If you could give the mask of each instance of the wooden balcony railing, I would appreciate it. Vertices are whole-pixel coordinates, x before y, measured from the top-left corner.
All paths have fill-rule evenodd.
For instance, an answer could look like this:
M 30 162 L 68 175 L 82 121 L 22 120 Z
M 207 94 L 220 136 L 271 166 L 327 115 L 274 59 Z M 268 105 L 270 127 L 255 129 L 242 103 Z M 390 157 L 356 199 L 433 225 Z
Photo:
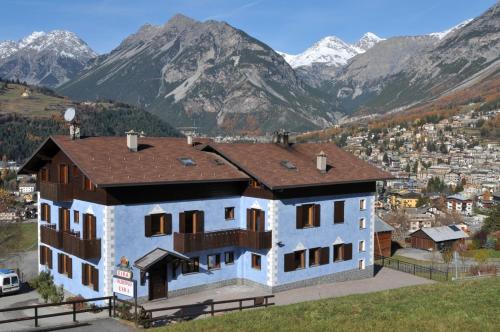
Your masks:
M 270 249 L 272 245 L 272 231 L 262 232 L 257 232 L 244 229 L 229 229 L 229 230 L 195 233 L 174 233 L 174 250 L 183 253 L 233 246 L 243 247 L 251 249 Z
M 101 256 L 101 239 L 81 239 L 78 234 L 67 232 L 62 232 L 55 229 L 55 225 L 42 225 L 40 228 L 41 242 L 43 243 L 59 249 L 71 255 L 84 259 L 99 259 Z
M 101 256 L 101 239 L 81 239 L 76 235 L 72 233 L 63 232 L 62 238 L 63 240 L 62 250 L 67 253 L 78 257 L 84 259 L 99 259 Z
M 55 248 L 61 249 L 62 247 L 62 233 L 56 230 L 55 225 L 53 224 L 50 224 L 46 225 L 41 225 L 40 228 L 40 234 L 41 242 Z
M 69 184 L 65 184 L 49 182 L 40 182 L 40 196 L 46 199 L 57 202 L 70 201 L 73 199 L 73 187 Z

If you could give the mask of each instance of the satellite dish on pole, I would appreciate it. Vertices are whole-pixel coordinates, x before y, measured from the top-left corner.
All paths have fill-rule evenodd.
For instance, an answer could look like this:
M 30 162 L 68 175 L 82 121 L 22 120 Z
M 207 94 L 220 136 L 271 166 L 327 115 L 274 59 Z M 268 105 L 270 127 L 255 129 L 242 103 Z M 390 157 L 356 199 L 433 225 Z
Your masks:
M 68 122 L 74 121 L 76 113 L 75 108 L 69 107 L 71 108 L 67 108 L 64 114 L 64 119 Z

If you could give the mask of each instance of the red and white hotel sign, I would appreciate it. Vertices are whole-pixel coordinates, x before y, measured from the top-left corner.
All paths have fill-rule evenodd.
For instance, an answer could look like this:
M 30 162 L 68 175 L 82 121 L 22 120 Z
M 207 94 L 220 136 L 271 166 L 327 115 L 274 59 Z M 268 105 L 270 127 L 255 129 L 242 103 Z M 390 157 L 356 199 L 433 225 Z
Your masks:
M 116 271 L 116 276 L 127 279 L 132 279 L 132 271 L 128 270 L 118 269 Z
M 117 276 L 113 276 L 113 292 L 131 297 L 135 297 L 135 280 L 132 280 L 124 279 L 121 277 Z

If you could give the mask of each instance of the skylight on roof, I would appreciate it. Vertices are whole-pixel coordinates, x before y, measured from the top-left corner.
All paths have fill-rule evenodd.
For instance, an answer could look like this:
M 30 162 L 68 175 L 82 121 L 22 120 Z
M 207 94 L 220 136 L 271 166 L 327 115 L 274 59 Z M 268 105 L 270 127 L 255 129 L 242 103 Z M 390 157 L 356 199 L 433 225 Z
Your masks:
M 220 159 L 216 158 L 213 160 L 216 165 L 219 166 L 225 165 L 223 161 Z
M 195 166 L 196 164 L 191 158 L 187 157 L 181 157 L 177 159 L 185 166 Z
M 296 166 L 291 162 L 286 160 L 282 160 L 280 163 L 282 166 L 290 170 L 295 170 L 296 168 Z
M 453 225 L 451 225 L 448 227 L 454 231 L 459 231 L 460 230 L 457 226 Z

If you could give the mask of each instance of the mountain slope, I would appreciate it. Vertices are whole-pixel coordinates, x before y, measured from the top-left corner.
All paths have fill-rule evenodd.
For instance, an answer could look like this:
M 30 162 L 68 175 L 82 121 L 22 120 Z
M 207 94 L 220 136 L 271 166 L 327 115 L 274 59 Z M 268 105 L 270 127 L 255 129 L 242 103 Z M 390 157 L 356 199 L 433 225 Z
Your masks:
M 7 79 L 17 80 L 31 84 L 53 87 L 57 86 L 75 77 L 78 72 L 83 69 L 90 59 L 97 55 L 88 45 L 72 32 L 59 30 L 55 30 L 47 33 L 43 32 L 35 32 L 18 42 L 10 41 L 0 42 L 0 77 Z
M 305 130 L 322 127 L 332 123 L 334 113 L 319 92 L 299 79 L 291 67 L 276 53 L 266 45 L 225 23 L 214 21 L 199 22 L 177 14 L 163 26 L 145 25 L 136 33 L 127 38 L 109 54 L 100 57 L 78 78 L 61 86 L 60 93 L 80 99 L 110 98 L 143 107 L 176 126 L 198 126 L 201 131 L 209 133 L 262 133 L 285 127 L 290 130 Z
M 81 134 L 87 136 L 102 135 L 123 136 L 125 132 L 131 129 L 138 131 L 143 131 L 149 136 L 180 136 L 179 132 L 155 116 L 145 111 L 124 104 L 103 102 L 95 103 L 76 103 L 68 98 L 59 96 L 49 89 L 0 81 L 0 156 L 7 155 L 9 159 L 14 159 L 20 161 L 28 157 L 41 142 L 50 135 L 57 134 L 68 134 L 68 127 L 62 115 L 66 107 L 72 106 L 77 108 L 78 119 L 81 124 Z M 19 97 L 27 89 L 32 92 L 29 97 Z
M 347 66 L 343 67 L 332 80 L 322 83 L 322 88 L 328 93 L 339 109 L 356 114 L 369 114 L 375 112 L 382 112 L 410 106 L 416 103 L 432 99 L 464 84 L 471 79 L 478 81 L 499 69 L 500 57 L 500 13 L 498 3 L 479 17 L 468 23 L 439 36 L 433 35 L 410 37 L 395 37 L 379 43 L 365 53 L 354 57 Z

